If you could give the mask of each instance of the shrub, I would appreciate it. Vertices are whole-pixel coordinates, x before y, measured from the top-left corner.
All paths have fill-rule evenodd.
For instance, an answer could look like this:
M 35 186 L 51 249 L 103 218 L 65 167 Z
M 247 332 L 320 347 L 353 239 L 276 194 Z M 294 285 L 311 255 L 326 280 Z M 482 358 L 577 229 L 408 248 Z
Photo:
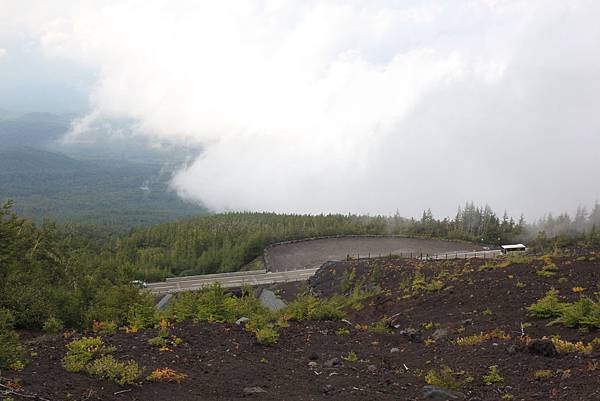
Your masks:
M 345 328 L 339 328 L 335 330 L 335 334 L 339 336 L 343 336 L 348 335 L 350 334 L 350 330 L 349 330 Z
M 370 326 L 368 330 L 371 332 L 376 333 L 382 334 L 389 333 L 392 331 L 390 324 L 390 319 L 386 317 L 385 317 L 380 320 L 374 324 Z
M 256 328 L 255 335 L 258 343 L 264 345 L 268 346 L 273 345 L 278 341 L 279 335 L 276 330 L 269 326 L 265 326 L 257 329 Z
M 43 327 L 43 331 L 47 333 L 56 333 L 61 332 L 64 328 L 62 321 L 52 316 L 51 316 L 44 322 Z
M 90 375 L 101 378 L 113 381 L 121 385 L 130 384 L 134 384 L 141 375 L 142 371 L 136 362 L 132 360 L 125 362 L 120 362 L 114 359 L 114 357 L 110 355 L 106 355 L 95 360 L 87 366 L 87 371 Z
M 554 375 L 554 373 L 550 370 L 546 370 L 537 370 L 534 374 L 534 378 L 538 380 L 541 379 L 548 379 L 553 377 Z
M 342 356 L 342 359 L 349 362 L 354 362 L 358 361 L 358 357 L 356 353 L 354 351 L 350 351 L 346 356 Z
M 128 315 L 131 305 L 138 303 L 143 295 L 140 294 L 139 289 L 127 284 L 128 285 L 116 285 L 101 287 L 97 290 L 92 301 L 90 302 L 90 306 L 85 314 L 86 324 L 89 325 L 94 321 L 105 322 L 115 322 L 117 325 L 126 323 Z
M 593 342 L 586 345 L 581 341 L 574 343 L 566 340 L 562 340 L 559 336 L 553 336 L 551 339 L 558 353 L 579 353 L 585 355 L 590 355 L 593 351 Z
M 18 362 L 22 362 L 24 351 L 20 343 L 18 334 L 13 329 L 15 320 L 12 314 L 9 310 L 0 307 L 0 368 L 6 368 Z
M 62 361 L 62 365 L 68 372 L 78 372 L 84 370 L 87 364 L 95 358 L 105 355 L 114 351 L 115 348 L 105 346 L 102 339 L 98 337 L 83 337 L 83 338 L 71 341 L 67 346 L 67 354 Z
M 558 317 L 562 312 L 566 304 L 559 302 L 558 295 L 559 291 L 553 288 L 547 292 L 545 296 L 527 308 L 529 315 L 535 317 L 539 318 L 543 318 Z
M 462 346 L 470 346 L 477 345 L 485 341 L 493 339 L 508 340 L 510 339 L 510 335 L 507 334 L 502 330 L 497 329 L 487 333 L 482 333 L 478 335 L 474 335 L 465 337 L 460 337 L 456 339 L 456 344 Z
M 160 336 L 156 336 L 148 340 L 148 343 L 149 345 L 161 348 L 167 346 L 167 341 L 164 337 Z
M 218 282 L 210 287 L 193 292 L 189 292 L 179 295 L 169 310 L 169 314 L 178 321 L 190 318 L 200 321 L 219 322 L 233 323 L 242 316 L 248 317 L 252 320 L 266 321 L 272 319 L 272 315 L 270 311 L 261 305 L 252 292 L 245 291 L 243 297 L 235 297 L 230 294 L 225 293 Z
M 500 383 L 504 381 L 504 378 L 499 374 L 497 365 L 493 365 L 488 368 L 488 373 L 482 377 L 483 381 L 486 385 L 490 385 Z
M 438 371 L 434 369 L 429 370 L 425 376 L 425 380 L 427 384 L 435 386 L 449 389 L 456 390 L 460 389 L 464 382 L 463 382 L 458 378 L 462 373 L 456 373 L 450 368 L 448 366 L 444 366 L 441 370 Z
M 600 302 L 595 302 L 588 297 L 581 297 L 579 300 L 571 304 L 565 304 L 562 309 L 558 318 L 551 323 L 560 323 L 568 327 L 579 327 L 600 328 Z
M 157 311 L 154 304 L 154 301 L 150 295 L 147 295 L 140 299 L 140 302 L 136 303 L 130 307 L 127 313 L 127 322 L 133 327 L 138 328 L 151 328 L 159 321 Z
M 172 369 L 168 368 L 156 368 L 150 375 L 146 377 L 146 380 L 156 382 L 168 382 L 181 383 L 187 376 L 186 374 L 178 372 Z
M 429 292 L 435 292 L 439 291 L 443 289 L 445 285 L 443 281 L 441 280 L 436 280 L 434 279 L 425 286 L 425 289 Z
M 287 306 L 282 312 L 289 320 L 294 320 L 298 321 L 307 320 L 315 320 L 319 321 L 328 320 L 340 320 L 346 316 L 340 309 L 340 306 L 332 300 L 322 300 L 310 295 L 304 295 L 299 297 Z
M 101 335 L 106 335 L 115 333 L 117 329 L 117 323 L 116 323 L 112 321 L 98 321 L 94 320 L 92 323 L 92 328 L 93 332 L 94 332 Z

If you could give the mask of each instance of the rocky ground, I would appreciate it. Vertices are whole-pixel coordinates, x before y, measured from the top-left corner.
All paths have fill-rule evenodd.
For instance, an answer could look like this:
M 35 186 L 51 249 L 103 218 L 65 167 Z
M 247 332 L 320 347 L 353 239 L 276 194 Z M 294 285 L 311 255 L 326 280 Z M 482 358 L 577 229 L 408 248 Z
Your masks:
M 271 400 L 546 400 L 600 400 L 600 341 L 597 329 L 580 329 L 548 324 L 550 320 L 529 317 L 526 308 L 544 296 L 550 288 L 558 288 L 562 302 L 573 302 L 583 295 L 594 297 L 600 281 L 600 252 L 575 255 L 504 263 L 478 260 L 436 261 L 427 262 L 403 259 L 384 259 L 332 263 L 325 266 L 304 286 L 304 290 L 323 297 L 341 294 L 353 300 L 346 309 L 347 320 L 334 322 L 290 322 L 289 327 L 281 328 L 278 342 L 272 346 L 257 345 L 254 335 L 237 325 L 184 322 L 171 324 L 170 332 L 183 340 L 180 344 L 162 352 L 146 342 L 158 333 L 153 329 L 104 336 L 105 343 L 116 347 L 115 358 L 134 359 L 143 367 L 145 375 L 158 368 L 169 367 L 187 375 L 179 384 L 146 382 L 138 385 L 123 386 L 80 373 L 68 373 L 61 366 L 66 344 L 74 337 L 24 335 L 32 358 L 22 372 L 1 372 L 3 389 L 12 386 L 16 394 L 4 396 L 22 400 L 22 394 L 36 395 L 39 400 L 224 400 L 250 399 Z M 297 292 L 298 288 L 288 285 L 277 289 L 285 296 Z M 551 274 L 539 274 L 552 264 Z M 563 342 L 548 340 L 552 336 L 560 336 Z

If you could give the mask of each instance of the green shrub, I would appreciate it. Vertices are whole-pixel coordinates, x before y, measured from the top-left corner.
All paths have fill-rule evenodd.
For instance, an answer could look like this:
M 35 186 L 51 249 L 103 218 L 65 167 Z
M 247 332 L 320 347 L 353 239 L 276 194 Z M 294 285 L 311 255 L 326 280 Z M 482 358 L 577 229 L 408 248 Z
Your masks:
M 384 317 L 374 324 L 370 326 L 368 330 L 371 332 L 381 334 L 390 333 L 392 330 L 390 326 L 390 319 L 386 317 Z
M 500 383 L 504 381 L 504 378 L 499 374 L 497 365 L 493 365 L 488 368 L 488 373 L 482 377 L 483 381 L 486 385 L 490 385 Z
M 460 389 L 463 383 L 458 378 L 460 374 L 455 372 L 450 368 L 448 366 L 444 366 L 440 371 L 433 369 L 429 370 L 425 376 L 425 380 L 427 384 L 435 386 L 449 389 L 456 390 Z
M 594 302 L 590 297 L 582 297 L 574 303 L 564 305 L 558 318 L 551 323 L 560 323 L 568 327 L 579 327 L 600 328 L 600 302 Z
M 167 346 L 167 341 L 164 337 L 160 336 L 157 336 L 152 338 L 147 341 L 149 345 L 161 348 Z
M 333 300 L 321 300 L 311 295 L 302 295 L 287 306 L 281 313 L 286 316 L 289 320 L 294 320 L 298 321 L 307 320 L 314 320 L 318 321 L 329 320 L 342 320 L 346 315 L 340 310 L 341 306 Z
M 547 292 L 545 296 L 527 308 L 529 315 L 534 317 L 541 318 L 545 318 L 558 317 L 562 312 L 566 304 L 559 301 L 558 296 L 559 291 L 553 288 Z
M 114 351 L 115 347 L 109 347 L 105 346 L 103 340 L 99 337 L 83 337 L 83 338 L 71 341 L 67 346 L 68 352 L 62 361 L 62 365 L 68 372 L 78 372 L 84 370 L 89 362 L 95 358 L 103 356 Z
M 429 292 L 435 292 L 439 291 L 443 289 L 445 285 L 443 281 L 434 279 L 425 286 L 425 289 Z
M 0 307 L 0 368 L 6 368 L 15 364 L 23 361 L 24 351 L 20 343 L 18 334 L 13 329 L 15 320 L 12 314 L 9 310 Z
M 222 288 L 218 282 L 212 286 L 198 291 L 185 293 L 178 296 L 169 311 L 170 315 L 177 320 L 181 320 L 189 318 L 193 318 L 199 321 L 220 322 L 232 323 L 243 316 L 247 317 L 255 321 L 267 321 L 273 319 L 273 315 L 267 308 L 263 307 L 251 291 L 245 291 L 243 296 L 237 297 L 227 293 Z
M 61 332 L 64 328 L 63 324 L 61 320 L 51 316 L 44 322 L 43 327 L 43 331 L 47 333 L 56 333 Z
M 138 380 L 142 373 L 142 371 L 136 362 L 132 360 L 125 362 L 120 362 L 114 359 L 114 357 L 110 355 L 106 355 L 95 360 L 88 365 L 86 370 L 90 375 L 101 378 L 113 381 L 120 385 L 133 384 Z
M 354 351 L 350 351 L 346 356 L 342 356 L 342 359 L 349 362 L 356 362 L 358 361 L 358 357 L 357 355 Z
M 139 329 L 140 328 L 151 328 L 160 320 L 157 312 L 153 298 L 147 294 L 141 298 L 138 302 L 132 305 L 127 312 L 127 320 L 128 324 Z
M 85 323 L 89 328 L 93 321 L 106 322 L 114 322 L 118 325 L 126 324 L 131 305 L 137 304 L 143 296 L 138 289 L 130 285 L 112 285 L 98 288 L 85 315 Z
M 278 341 L 279 335 L 277 331 L 273 328 L 269 326 L 266 326 L 259 328 L 255 331 L 255 335 L 258 343 L 264 345 L 268 346 L 273 345 Z

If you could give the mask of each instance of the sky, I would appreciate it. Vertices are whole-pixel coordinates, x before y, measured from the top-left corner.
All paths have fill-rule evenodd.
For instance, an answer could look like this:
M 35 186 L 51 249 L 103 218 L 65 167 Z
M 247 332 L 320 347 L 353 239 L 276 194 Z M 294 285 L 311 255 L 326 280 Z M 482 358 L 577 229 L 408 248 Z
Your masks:
M 200 201 L 214 210 L 249 210 L 306 213 L 360 213 L 417 216 L 428 207 L 438 216 L 453 215 L 458 205 L 469 201 L 536 218 L 548 212 L 570 211 L 600 199 L 600 113 L 598 109 L 600 89 L 600 2 L 593 0 L 563 0 L 287 1 L 250 0 L 213 2 L 150 0 L 88 1 L 0 0 L 0 109 L 80 113 L 68 137 L 85 137 L 99 120 L 131 121 L 133 134 L 159 141 L 203 146 L 203 153 L 176 173 L 171 186 L 185 199 Z

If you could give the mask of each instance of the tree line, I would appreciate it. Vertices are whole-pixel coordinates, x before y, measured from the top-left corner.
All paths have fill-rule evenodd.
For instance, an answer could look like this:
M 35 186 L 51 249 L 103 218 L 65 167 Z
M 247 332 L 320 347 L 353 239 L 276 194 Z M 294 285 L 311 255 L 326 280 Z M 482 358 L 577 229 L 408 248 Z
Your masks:
M 420 219 L 403 218 L 398 214 L 391 216 L 325 215 L 304 215 L 265 213 L 233 213 L 215 214 L 134 229 L 123 236 L 89 226 L 62 226 L 49 222 L 40 225 L 17 216 L 8 203 L 0 207 L 0 309 L 11 311 L 17 327 L 39 329 L 49 320 L 56 319 L 68 327 L 87 327 L 95 320 L 123 321 L 132 305 L 152 305 L 152 300 L 141 295 L 131 281 L 137 279 L 151 281 L 170 276 L 234 271 L 247 268 L 249 263 L 259 263 L 264 247 L 277 242 L 312 237 L 336 235 L 376 235 L 387 234 L 464 240 L 487 244 L 497 244 L 531 240 L 532 244 L 541 247 L 572 245 L 600 246 L 600 208 L 597 203 L 590 214 L 582 209 L 572 218 L 567 215 L 549 216 L 527 225 L 523 217 L 515 220 L 504 213 L 501 218 L 488 206 L 476 206 L 471 202 L 459 208 L 454 218 L 436 219 L 428 209 Z

